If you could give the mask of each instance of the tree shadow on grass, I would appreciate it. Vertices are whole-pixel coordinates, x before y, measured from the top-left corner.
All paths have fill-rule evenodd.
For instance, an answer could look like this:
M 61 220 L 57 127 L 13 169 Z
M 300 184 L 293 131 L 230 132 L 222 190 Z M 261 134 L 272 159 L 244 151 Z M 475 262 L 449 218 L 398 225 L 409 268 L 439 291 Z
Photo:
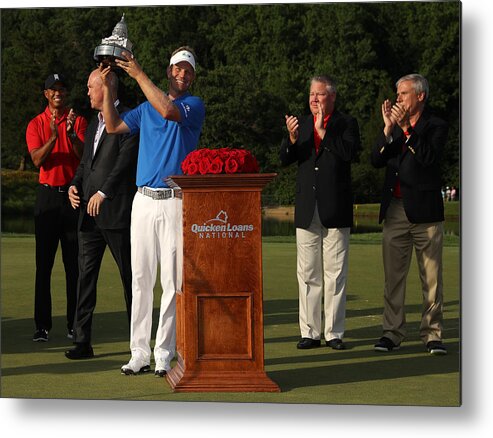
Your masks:
M 381 334 L 381 325 L 368 326 L 347 331 L 347 350 L 335 351 L 325 346 L 323 341 L 321 347 L 308 350 L 297 350 L 295 343 L 299 337 L 267 339 L 265 343 L 294 341 L 289 345 L 289 351 L 276 349 L 277 356 L 266 357 L 264 363 L 269 376 L 278 384 L 283 392 L 305 387 L 350 383 L 367 382 L 410 377 L 426 377 L 434 374 L 441 375 L 460 372 L 460 346 L 458 325 L 459 318 L 445 320 L 445 326 L 453 326 L 444 341 L 448 350 L 447 356 L 433 356 L 428 353 L 419 337 L 419 322 L 407 323 L 408 339 L 403 342 L 400 350 L 388 353 L 374 352 L 373 345 Z M 280 367 L 289 369 L 279 370 Z
M 442 375 L 460 372 L 460 344 L 457 340 L 460 335 L 460 318 L 451 316 L 448 309 L 460 304 L 458 300 L 446 302 L 444 314 L 444 341 L 448 348 L 448 355 L 441 357 L 431 356 L 426 350 L 419 336 L 421 304 L 405 305 L 408 321 L 406 325 L 407 337 L 400 350 L 390 353 L 381 353 L 373 351 L 373 345 L 382 334 L 382 324 L 375 324 L 374 316 L 381 320 L 382 307 L 358 309 L 347 309 L 346 318 L 357 318 L 363 326 L 347 329 L 345 335 L 347 349 L 343 351 L 335 351 L 326 347 L 322 338 L 322 347 L 309 350 L 297 350 L 295 343 L 299 340 L 298 317 L 298 300 L 272 300 L 267 302 L 265 319 L 266 333 L 272 333 L 269 328 L 282 324 L 291 324 L 292 328 L 284 328 L 284 336 L 267 336 L 265 340 L 266 346 L 290 342 L 289 350 L 274 345 L 270 350 L 278 357 L 267 357 L 265 361 L 269 376 L 280 386 L 283 392 L 305 387 L 384 380 L 411 377 L 424 377 L 436 374 Z M 287 367 L 290 369 L 269 371 L 271 368 Z M 292 336 L 286 335 L 287 330 L 292 331 Z
M 2 366 L 2 376 L 6 377 L 10 376 L 48 374 L 98 373 L 108 371 L 117 372 L 123 364 L 127 362 L 130 357 L 129 338 L 129 326 L 126 311 L 118 312 L 95 313 L 93 321 L 93 336 L 92 343 L 95 355 L 93 359 L 73 361 L 65 358 L 64 354 L 66 350 L 73 347 L 73 342 L 66 337 L 66 316 L 53 316 L 53 330 L 49 332 L 49 342 L 32 342 L 32 319 L 16 319 L 2 318 L 2 355 L 11 354 L 24 354 L 29 355 L 33 354 L 46 355 L 46 360 L 35 360 L 39 362 L 33 365 L 27 364 L 23 366 L 6 367 L 4 359 Z M 153 321 L 157 321 L 157 315 L 154 315 Z M 54 354 L 57 359 L 51 360 Z
M 298 324 L 298 300 L 266 300 L 265 307 L 265 324 L 268 331 L 270 326 L 292 324 L 292 336 L 288 333 L 291 329 L 284 326 L 282 336 L 265 338 L 266 344 L 293 343 L 281 351 L 282 356 L 266 358 L 265 365 L 272 368 L 287 365 L 290 369 L 269 371 L 269 376 L 280 385 L 283 392 L 302 387 L 347 383 L 458 372 L 460 367 L 459 342 L 447 343 L 450 355 L 443 357 L 434 357 L 428 354 L 419 340 L 419 321 L 407 323 L 409 341 L 404 343 L 401 350 L 387 354 L 380 354 L 373 351 L 373 343 L 381 335 L 381 326 L 373 324 L 346 330 L 348 349 L 336 352 L 326 347 L 312 350 L 296 350 L 295 342 L 299 339 Z M 57 362 L 46 359 L 46 363 L 2 368 L 3 376 L 13 376 L 46 373 L 55 374 L 92 373 L 118 370 L 129 356 L 129 350 L 118 343 L 129 344 L 128 323 L 125 311 L 95 313 L 93 324 L 93 344 L 96 356 L 93 360 L 73 361 L 64 358 L 64 351 L 73 344 L 65 335 L 65 316 L 55 316 L 50 341 L 46 343 L 33 343 L 32 337 L 32 318 L 16 319 L 2 318 L 2 354 L 57 354 Z M 459 338 L 459 318 L 449 318 L 444 323 L 448 339 Z M 348 310 L 347 318 L 381 315 L 382 308 Z M 405 307 L 408 315 L 421 313 L 420 305 L 410 305 Z M 459 301 L 447 302 L 446 307 L 456 305 Z M 152 321 L 157 321 L 157 308 Z
M 34 332 L 32 319 L 10 319 L 2 318 L 2 354 L 7 354 L 30 353 L 43 350 L 45 351 L 72 346 L 73 341 L 67 338 L 65 326 L 65 317 L 53 317 L 53 327 L 49 334 L 49 338 L 48 342 L 32 342 L 32 336 Z M 99 314 L 97 319 L 105 320 L 96 323 L 97 327 L 93 329 L 93 343 L 107 343 L 129 341 L 128 324 L 124 319 L 124 325 L 120 323 L 124 312 L 111 312 L 103 315 Z
M 295 367 L 285 370 L 269 371 L 268 375 L 280 386 L 283 393 L 297 388 L 384 380 L 411 377 L 420 377 L 428 375 L 457 373 L 459 369 L 459 356 L 452 352 L 448 355 L 439 357 L 430 355 L 419 348 L 411 347 L 399 354 L 393 353 L 376 356 L 380 353 L 372 352 L 345 353 L 346 359 L 361 359 L 355 362 L 340 363 L 344 356 L 337 354 L 337 363 L 328 363 L 322 366 L 300 367 Z M 306 360 L 306 362 L 316 360 L 327 362 L 327 355 L 317 355 Z M 454 343 L 450 345 L 455 352 L 458 348 L 458 344 Z M 371 360 L 362 361 L 361 358 L 367 357 L 369 360 L 371 355 Z M 286 358 L 289 364 L 294 358 Z M 419 351 L 421 355 L 415 355 Z M 298 363 L 300 358 L 296 358 Z
M 346 351 L 362 346 L 368 346 L 368 349 L 373 351 L 373 346 L 378 339 L 382 336 L 382 325 L 367 325 L 363 327 L 346 330 L 345 337 Z M 443 340 L 448 346 L 447 339 L 458 339 L 460 336 L 459 326 L 460 322 L 459 318 L 446 318 L 444 321 Z M 425 347 L 421 342 L 419 334 L 420 321 L 415 321 L 406 323 L 407 336 L 402 345 L 404 347 L 409 343 L 418 342 L 422 351 Z M 287 342 L 293 342 L 292 349 L 297 350 L 295 345 L 300 338 L 297 326 L 293 328 L 293 336 L 266 337 L 264 341 L 267 344 L 275 344 Z M 322 338 L 322 346 L 325 346 L 325 340 Z M 309 351 L 320 351 L 319 349 Z M 302 350 L 303 353 L 309 350 Z M 338 355 L 343 352 L 337 352 Z
M 20 319 L 14 318 L 2 317 L 1 326 L 1 344 L 2 354 L 9 354 L 28 353 L 44 351 L 55 351 L 63 353 L 67 348 L 72 348 L 73 341 L 67 338 L 66 325 L 66 320 L 65 316 L 53 316 L 53 327 L 49 334 L 49 342 L 32 342 L 32 336 L 34 332 L 33 324 L 33 320 L 29 318 Z M 129 346 L 130 335 L 128 319 L 125 311 L 117 311 L 115 312 L 95 312 L 93 316 L 92 335 L 92 342 L 93 346 L 123 342 Z M 158 318 L 159 308 L 153 309 L 153 324 L 152 333 L 155 333 L 155 328 Z M 130 354 L 130 349 L 128 349 L 126 354 Z
M 62 363 L 49 363 L 2 368 L 2 375 L 5 377 L 17 376 L 38 375 L 45 374 L 64 375 L 92 373 L 98 373 L 107 371 L 118 372 L 119 368 L 123 365 L 124 361 L 120 360 L 101 360 L 101 356 L 96 355 L 94 359 L 72 361 L 67 359 Z M 123 355 L 128 356 L 128 352 L 116 352 L 110 356 Z M 56 352 L 63 355 L 63 351 Z
M 336 351 L 324 346 L 308 350 L 297 350 L 295 345 L 289 348 L 288 355 L 284 356 L 268 358 L 264 360 L 265 366 L 274 366 L 286 364 L 299 364 L 323 362 L 330 366 L 332 362 L 351 361 L 360 361 L 368 359 L 373 360 L 383 360 L 408 357 L 408 356 L 417 355 L 431 356 L 426 350 L 424 345 L 418 340 L 402 343 L 401 349 L 387 353 L 374 351 L 373 347 L 373 343 L 363 342 L 357 345 L 368 347 L 363 350 L 360 348 L 353 348 L 353 341 L 347 350 Z M 448 355 L 443 357 L 443 359 L 455 362 L 457 367 L 459 366 L 459 343 L 455 340 L 447 343 L 447 347 Z

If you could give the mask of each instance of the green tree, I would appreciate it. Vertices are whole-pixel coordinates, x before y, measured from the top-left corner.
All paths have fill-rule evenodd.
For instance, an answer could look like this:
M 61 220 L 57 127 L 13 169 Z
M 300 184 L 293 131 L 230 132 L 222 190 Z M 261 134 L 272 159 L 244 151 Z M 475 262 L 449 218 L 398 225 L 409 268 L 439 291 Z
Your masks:
M 459 186 L 460 120 L 460 2 L 377 3 L 297 4 L 79 8 L 1 9 L 2 63 L 2 167 L 18 169 L 23 160 L 32 168 L 25 142 L 25 130 L 30 119 L 43 110 L 46 103 L 42 93 L 43 82 L 47 75 L 55 71 L 63 72 L 70 81 L 70 102 L 80 114 L 91 117 L 86 85 L 89 73 L 96 65 L 93 56 L 94 47 L 111 32 L 124 12 L 136 58 L 153 81 L 163 89 L 167 88 L 166 68 L 172 51 L 182 45 L 191 45 L 198 57 L 197 79 L 191 92 L 202 97 L 206 105 L 206 118 L 199 147 L 244 147 L 252 151 L 259 160 L 262 172 L 276 172 L 279 176 L 263 191 L 267 202 L 286 204 L 293 203 L 296 167 L 279 168 L 278 148 L 285 132 L 284 115 L 308 113 L 309 80 L 314 74 L 328 73 L 338 80 L 338 107 L 358 119 L 363 144 L 359 162 L 352 167 L 356 202 L 375 202 L 379 201 L 383 172 L 372 168 L 369 161 L 370 150 L 382 126 L 380 107 L 382 101 L 395 95 L 394 83 L 402 75 L 418 71 L 428 78 L 431 90 L 429 106 L 450 123 L 450 134 L 443 160 L 444 184 Z M 145 97 L 133 79 L 120 70 L 121 86 L 120 96 L 128 106 L 133 107 L 144 101 Z

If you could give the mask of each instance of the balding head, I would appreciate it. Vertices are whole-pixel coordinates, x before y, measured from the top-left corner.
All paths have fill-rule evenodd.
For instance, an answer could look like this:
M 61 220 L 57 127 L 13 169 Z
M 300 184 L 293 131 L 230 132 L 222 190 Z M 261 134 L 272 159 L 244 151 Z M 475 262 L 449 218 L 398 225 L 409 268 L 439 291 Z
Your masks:
M 88 95 L 90 99 L 91 107 L 99 111 L 102 111 L 104 94 L 103 96 L 103 84 L 101 78 L 99 69 L 94 69 L 89 76 L 87 84 L 88 90 Z M 118 78 L 114 72 L 110 72 L 107 76 L 111 93 L 116 101 L 117 96 L 118 82 Z

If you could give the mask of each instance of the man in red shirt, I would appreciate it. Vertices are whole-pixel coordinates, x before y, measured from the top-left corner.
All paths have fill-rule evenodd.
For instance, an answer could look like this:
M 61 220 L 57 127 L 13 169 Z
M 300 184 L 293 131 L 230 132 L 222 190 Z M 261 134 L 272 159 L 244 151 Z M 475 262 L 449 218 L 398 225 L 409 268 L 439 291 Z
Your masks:
M 72 338 L 76 300 L 78 271 L 77 212 L 71 208 L 67 192 L 79 164 L 82 153 L 87 122 L 83 117 L 77 116 L 73 110 L 66 107 L 67 92 L 65 78 L 60 74 L 50 74 L 45 82 L 44 93 L 48 103 L 45 110 L 30 121 L 26 133 L 26 142 L 34 165 L 40 169 L 35 210 L 36 264 L 35 297 L 35 309 L 34 313 L 36 330 L 32 341 L 48 341 L 48 333 L 52 327 L 51 302 L 51 274 L 57 249 L 60 241 L 62 250 L 62 257 L 66 275 L 67 317 L 68 338 Z

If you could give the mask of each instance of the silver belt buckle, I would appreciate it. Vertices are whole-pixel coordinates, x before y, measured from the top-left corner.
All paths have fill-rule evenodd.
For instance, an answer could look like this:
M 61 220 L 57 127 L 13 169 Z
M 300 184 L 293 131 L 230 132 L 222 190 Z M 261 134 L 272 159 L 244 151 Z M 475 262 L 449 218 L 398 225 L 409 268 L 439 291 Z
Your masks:
M 156 193 L 158 193 L 158 199 L 163 200 L 170 199 L 168 198 L 173 198 L 173 191 L 170 189 L 163 189 L 165 190 L 160 190 Z

